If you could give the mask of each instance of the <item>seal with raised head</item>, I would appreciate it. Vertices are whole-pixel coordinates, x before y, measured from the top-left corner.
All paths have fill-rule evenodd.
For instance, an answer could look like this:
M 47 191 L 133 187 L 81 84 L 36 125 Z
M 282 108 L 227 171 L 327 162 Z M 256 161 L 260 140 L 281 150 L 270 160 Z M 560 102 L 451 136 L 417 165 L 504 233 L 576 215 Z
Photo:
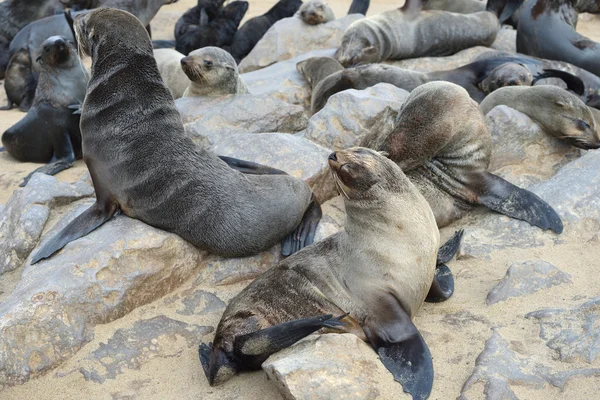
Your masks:
M 190 83 L 182 97 L 214 96 L 218 96 L 230 94 L 249 94 L 248 88 L 239 74 L 236 62 L 228 52 L 218 47 L 205 47 L 191 52 L 188 56 L 181 59 L 181 67 L 189 79 Z
M 88 77 L 74 46 L 63 37 L 55 36 L 43 41 L 40 61 L 42 68 L 33 104 L 24 118 L 3 133 L 2 142 L 8 153 L 17 160 L 29 162 L 48 163 L 29 174 L 21 186 L 27 183 L 33 173 L 40 172 L 53 175 L 72 166 L 76 159 L 81 157 L 81 135 L 79 125 L 79 117 L 69 106 L 83 102 L 85 94 Z
M 544 230 L 549 229 L 561 234 L 563 228 L 562 221 L 552 207 L 532 192 L 522 189 L 487 171 L 492 151 L 492 139 L 483 115 L 477 103 L 471 99 L 465 89 L 450 82 L 429 82 L 412 91 L 402 108 L 392 131 L 388 133 L 374 133 L 363 140 L 362 145 L 380 151 L 387 152 L 392 160 L 396 162 L 429 202 L 440 228 L 460 218 L 476 206 L 483 206 L 512 218 L 523 220 Z
M 334 20 L 335 16 L 332 9 L 322 0 L 312 0 L 302 4 L 302 5 L 298 11 L 298 15 L 302 21 L 309 25 L 316 25 L 325 23 Z
M 596 121 L 590 108 L 583 103 L 578 97 L 559 87 L 547 85 L 542 85 L 531 87 L 506 87 L 496 91 L 484 99 L 480 106 L 482 111 L 485 115 L 498 105 L 505 105 L 526 114 L 551 135 L 576 147 L 584 149 L 595 149 L 600 148 L 600 138 L 597 126 L 600 121 Z
M 427 202 L 398 166 L 384 156 L 372 150 L 356 147 L 329 155 L 329 163 L 339 190 L 344 197 L 346 216 L 344 229 L 304 249 L 279 263 L 261 275 L 230 301 L 218 325 L 213 343 L 201 344 L 199 350 L 200 359 L 210 385 L 220 385 L 238 372 L 260 369 L 261 364 L 272 354 L 323 328 L 354 334 L 371 344 L 385 366 L 415 399 L 428 398 L 433 382 L 433 363 L 428 347 L 412 320 L 424 301 L 439 302 L 448 298 L 453 294 L 454 282 L 450 269 L 444 264 L 450 260 L 459 246 L 462 233 L 458 233 L 438 252 L 440 238 L 435 219 Z
M 282 253 L 289 254 L 312 242 L 322 212 L 307 184 L 278 170 L 230 158 L 221 159 L 211 152 L 197 146 L 186 134 L 172 96 L 160 77 L 149 36 L 137 18 L 126 12 L 114 9 L 98 9 L 75 19 L 75 29 L 80 52 L 92 56 L 92 71 L 81 113 L 81 128 L 85 162 L 90 172 L 96 195 L 96 202 L 45 243 L 32 259 L 32 263 L 48 257 L 70 242 L 87 234 L 108 220 L 118 210 L 150 225 L 176 234 L 201 249 L 224 256 L 246 256 L 268 249 L 284 238 Z
M 311 88 L 311 105 L 316 101 L 314 97 L 316 93 L 320 93 L 319 86 L 329 76 L 344 69 L 344 67 L 335 59 L 328 57 L 311 57 L 296 64 L 296 68 L 299 73 L 303 75 L 308 82 Z

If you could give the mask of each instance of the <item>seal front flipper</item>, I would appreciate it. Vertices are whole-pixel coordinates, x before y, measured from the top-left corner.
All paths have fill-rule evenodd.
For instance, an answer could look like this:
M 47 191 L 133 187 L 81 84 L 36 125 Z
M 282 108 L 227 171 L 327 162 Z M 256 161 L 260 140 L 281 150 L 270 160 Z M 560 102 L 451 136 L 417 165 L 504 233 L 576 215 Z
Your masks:
M 490 209 L 513 218 L 525 221 L 544 230 L 550 229 L 559 234 L 562 233 L 563 227 L 562 221 L 554 209 L 543 200 L 532 192 L 522 189 L 495 175 L 486 172 L 481 175 L 478 197 L 480 203 Z
M 313 194 L 311 202 L 306 210 L 300 223 L 297 228 L 282 241 L 282 248 L 281 252 L 284 257 L 286 257 L 313 243 L 317 227 L 322 215 L 322 210 L 320 205 L 315 198 Z
M 267 175 L 272 174 L 277 175 L 288 174 L 281 170 L 270 167 L 256 163 L 248 161 L 230 157 L 224 156 L 218 156 L 221 160 L 225 162 L 231 168 L 245 174 L 262 175 Z
M 425 301 L 434 303 L 444 301 L 451 297 L 454 291 L 454 279 L 451 271 L 445 263 L 451 260 L 458 250 L 464 231 L 459 229 L 438 251 L 436 269 L 433 281 Z
M 533 81 L 532 86 L 540 80 L 550 78 L 558 78 L 564 81 L 567 85 L 567 89 L 580 96 L 584 94 L 585 90 L 585 86 L 581 78 L 568 72 L 560 70 L 552 69 L 543 69 L 543 73 L 540 73 L 535 76 Z

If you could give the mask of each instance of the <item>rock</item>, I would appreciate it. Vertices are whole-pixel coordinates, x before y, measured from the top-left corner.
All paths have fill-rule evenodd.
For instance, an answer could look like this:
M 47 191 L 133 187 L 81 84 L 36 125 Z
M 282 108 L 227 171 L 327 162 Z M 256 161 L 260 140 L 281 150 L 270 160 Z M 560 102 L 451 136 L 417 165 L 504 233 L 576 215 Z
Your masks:
M 484 53 L 496 51 L 489 48 L 480 46 L 476 46 L 468 49 L 463 50 L 451 56 L 439 57 L 426 57 L 393 61 L 392 60 L 386 61 L 384 63 L 407 69 L 425 72 L 448 70 L 457 68 L 473 62 Z
M 528 261 L 512 264 L 509 268 L 503 280 L 496 285 L 489 293 L 486 301 L 488 305 L 492 305 L 512 297 L 517 297 L 534 293 L 540 290 L 545 289 L 564 283 L 570 283 L 571 279 L 570 275 L 563 272 L 553 265 L 542 260 Z
M 223 312 L 226 306 L 226 304 L 218 297 L 213 293 L 207 292 L 203 290 L 196 290 L 189 296 L 185 297 L 182 301 L 184 308 L 183 310 L 176 310 L 177 314 L 184 315 L 203 315 L 215 312 Z
M 322 56 L 333 57 L 336 49 L 327 49 L 308 52 L 289 60 L 276 63 L 268 67 L 252 72 L 243 74 L 242 77 L 248 86 L 251 93 L 257 95 L 268 95 L 274 97 L 291 104 L 298 104 L 303 106 L 306 110 L 310 110 L 310 95 L 311 89 L 304 77 L 297 71 L 296 64 L 301 61 L 308 58 Z
M 166 11 L 163 9 L 157 13 L 150 23 L 152 35 L 152 40 L 174 40 L 174 27 L 179 18 L 182 16 L 182 12 L 178 12 Z
M 26 187 L 16 190 L 0 213 L 0 275 L 13 270 L 21 266 L 38 242 L 43 229 L 50 215 L 51 208 L 65 205 L 82 198 L 92 196 L 94 192 L 93 187 L 84 180 L 72 184 L 60 182 L 54 177 L 49 175 L 38 173 L 33 176 Z
M 364 90 L 346 90 L 330 97 L 325 107 L 310 118 L 307 129 L 295 135 L 309 139 L 327 148 L 338 150 L 360 145 L 363 138 L 369 134 L 383 131 L 391 131 L 401 108 L 409 93 L 390 84 L 381 83 Z
M 116 330 L 114 334 L 107 342 L 103 343 L 84 360 L 79 370 L 86 380 L 102 383 L 107 379 L 115 379 L 127 369 L 139 370 L 142 365 L 155 358 L 177 357 L 190 348 L 196 348 L 204 336 L 214 331 L 215 328 L 188 324 L 162 315 L 149 319 L 136 321 L 131 328 Z
M 61 251 L 52 257 L 33 266 L 27 265 L 16 288 L 0 305 L 0 386 L 22 383 L 57 366 L 69 358 L 93 337 L 94 325 L 107 323 L 121 317 L 137 307 L 164 296 L 190 277 L 206 254 L 174 234 L 153 228 L 137 220 L 119 215 L 84 237 L 70 243 Z M 87 202 L 74 208 L 49 232 L 44 235 L 45 242 L 92 203 Z
M 547 341 L 546 345 L 558 353 L 558 358 L 562 361 L 573 362 L 580 358 L 589 363 L 594 362 L 600 354 L 600 297 L 595 298 L 572 309 L 544 309 L 527 314 L 525 318 L 533 318 L 538 320 L 540 324 L 540 338 Z
M 323 214 L 316 231 L 314 242 L 320 241 L 331 235 L 336 233 L 343 229 L 346 217 L 344 200 L 343 200 L 342 196 L 337 196 L 321 205 Z
M 516 45 L 516 39 L 517 31 L 514 29 L 504 27 L 499 30 L 495 40 L 490 47 L 493 49 L 501 51 L 515 53 L 517 52 Z
M 304 180 L 309 184 L 318 200 L 322 203 L 336 195 L 336 191 L 327 160 L 327 158 L 331 151 L 305 139 L 291 135 L 279 133 L 263 133 L 250 135 L 245 134 L 229 135 L 221 139 L 212 147 L 212 151 L 219 155 L 232 157 L 254 162 L 282 170 L 293 176 Z
M 176 105 L 181 114 L 186 134 L 202 147 L 209 147 L 223 137 L 238 133 L 283 132 L 288 133 L 297 132 L 306 128 L 307 122 L 303 107 L 286 103 L 278 99 L 264 95 L 241 94 L 218 97 L 187 97 L 176 100 Z
M 358 19 L 365 18 L 360 14 L 352 14 L 323 24 L 315 25 L 307 25 L 297 17 L 284 18 L 278 21 L 273 25 L 245 58 L 239 64 L 239 73 L 251 72 L 278 62 L 290 59 L 313 50 L 336 48 L 340 46 L 343 35 L 348 26 Z
M 582 151 L 552 136 L 544 131 L 528 116 L 507 106 L 501 105 L 491 110 L 486 116 L 486 122 L 492 136 L 493 148 L 489 170 L 517 185 L 524 187 L 549 179 L 561 168 L 568 163 L 579 157 Z
M 277 386 L 284 398 L 292 400 L 299 399 L 323 400 L 332 399 L 376 399 L 381 398 L 410 399 L 410 396 L 403 392 L 400 384 L 395 382 L 391 374 L 380 361 L 377 355 L 370 346 L 351 334 L 327 334 L 323 335 L 312 335 L 290 347 L 269 357 L 262 365 L 268 376 Z

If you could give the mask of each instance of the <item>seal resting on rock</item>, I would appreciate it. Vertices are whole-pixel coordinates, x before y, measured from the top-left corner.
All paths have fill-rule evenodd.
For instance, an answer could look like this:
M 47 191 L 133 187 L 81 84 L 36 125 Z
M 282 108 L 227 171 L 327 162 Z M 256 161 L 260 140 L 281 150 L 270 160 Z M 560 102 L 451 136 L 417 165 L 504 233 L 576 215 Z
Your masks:
M 218 96 L 230 94 L 248 94 L 249 90 L 239 74 L 236 62 L 230 54 L 224 50 L 217 47 L 206 47 L 193 51 L 190 55 L 181 59 L 181 67 L 189 79 L 190 83 L 182 97 L 213 96 Z
M 541 85 L 532 87 L 508 87 L 497 90 L 485 99 L 480 105 L 482 111 L 485 115 L 498 105 L 505 105 L 526 114 L 536 122 L 547 133 L 576 147 L 588 150 L 600 148 L 600 137 L 596 126 L 600 121 L 596 121 L 590 108 L 574 95 L 559 87 L 547 85 Z
M 258 369 L 269 356 L 322 328 L 351 333 L 370 343 L 390 372 L 415 399 L 428 398 L 433 382 L 433 365 L 429 349 L 412 320 L 424 301 L 441 302 L 452 295 L 454 286 L 452 274 L 446 265 L 458 248 L 462 233 L 456 234 L 438 254 L 439 234 L 433 214 L 427 202 L 398 166 L 378 152 L 362 148 L 353 148 L 330 154 L 329 164 L 345 203 L 346 217 L 344 229 L 282 261 L 261 275 L 230 301 L 218 325 L 213 343 L 201 344 L 199 350 L 200 359 L 210 385 L 220 385 L 238 372 Z
M 53 175 L 72 166 L 76 159 L 81 157 L 81 135 L 79 125 L 79 117 L 69 106 L 82 103 L 85 96 L 88 75 L 78 56 L 75 47 L 63 37 L 55 36 L 43 41 L 40 61 L 42 68 L 33 103 L 26 116 L 2 134 L 2 143 L 10 155 L 19 161 L 43 163 L 49 163 L 29 174 L 21 186 L 25 185 L 34 172 L 39 172 Z
M 430 82 L 413 90 L 404 104 L 392 132 L 383 134 L 375 133 L 363 139 L 362 145 L 380 151 L 387 152 L 392 160 L 396 162 L 429 202 L 440 228 L 460 218 L 475 206 L 483 206 L 512 218 L 523 220 L 544 230 L 549 229 L 561 234 L 563 227 L 561 219 L 551 207 L 534 193 L 522 189 L 487 171 L 492 151 L 492 139 L 479 106 L 462 87 L 448 82 Z
M 334 59 L 329 57 L 311 57 L 296 64 L 296 68 L 299 73 L 302 74 L 312 88 L 311 92 L 311 104 L 316 103 L 315 94 L 320 92 L 320 85 L 327 77 L 335 73 L 344 69 L 342 65 Z
M 48 257 L 70 242 L 87 234 L 104 223 L 118 210 L 150 225 L 176 234 L 201 249 L 224 256 L 247 256 L 267 249 L 285 238 L 282 253 L 289 254 L 312 242 L 317 224 L 321 216 L 320 208 L 307 184 L 278 170 L 231 158 L 221 159 L 212 153 L 195 145 L 185 133 L 181 118 L 170 93 L 160 77 L 149 36 L 137 18 L 121 10 L 101 8 L 75 19 L 75 30 L 80 51 L 92 57 L 92 72 L 81 114 L 81 128 L 85 162 L 89 169 L 96 195 L 96 203 L 77 217 L 42 246 L 32 259 L 32 263 Z M 249 172 L 244 174 L 234 168 Z
M 154 49 L 154 55 L 161 77 L 175 100 L 182 97 L 185 91 L 190 84 L 190 81 L 182 68 L 181 59 L 185 57 L 184 55 L 173 49 Z
M 332 9 L 325 3 L 321 0 L 312 0 L 302 4 L 302 5 L 298 11 L 298 15 L 302 20 L 304 22 L 309 25 L 316 25 L 325 23 L 334 20 L 335 16 Z

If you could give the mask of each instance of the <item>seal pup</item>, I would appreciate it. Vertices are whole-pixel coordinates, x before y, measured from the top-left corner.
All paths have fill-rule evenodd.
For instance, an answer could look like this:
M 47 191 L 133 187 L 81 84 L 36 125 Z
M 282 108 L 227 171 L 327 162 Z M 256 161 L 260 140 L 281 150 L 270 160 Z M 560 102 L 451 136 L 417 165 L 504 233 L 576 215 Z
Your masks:
M 329 157 L 330 167 L 345 204 L 346 218 L 344 229 L 302 250 L 267 270 L 230 301 L 218 325 L 213 343 L 199 345 L 199 357 L 210 385 L 222 384 L 238 372 L 258 369 L 269 356 L 322 328 L 351 333 L 370 343 L 390 372 L 415 399 L 428 398 L 433 382 L 433 364 L 428 347 L 412 320 L 425 299 L 441 301 L 450 297 L 453 289 L 445 290 L 453 286 L 452 274 L 441 258 L 447 262 L 457 250 L 461 233 L 452 238 L 449 246 L 438 253 L 439 234 L 433 214 L 427 202 L 398 166 L 382 155 L 372 150 L 357 147 L 333 153 Z M 447 275 L 436 273 L 436 263 Z
M 43 41 L 40 59 L 42 69 L 32 106 L 24 118 L 3 133 L 2 143 L 10 155 L 20 161 L 48 163 L 29 174 L 20 186 L 24 186 L 35 171 L 52 175 L 72 166 L 76 158 L 81 158 L 81 135 L 79 127 L 79 115 L 73 113 L 70 105 L 83 102 L 88 76 L 73 45 L 65 37 L 55 36 Z
M 525 3 L 519 15 L 519 20 L 517 30 L 517 52 L 552 60 L 565 61 L 578 66 L 600 77 L 600 43 L 591 40 L 578 33 L 575 29 L 577 23 L 568 16 L 576 13 L 573 0 L 530 0 Z
M 312 0 L 302 4 L 302 5 L 298 11 L 298 15 L 302 21 L 309 25 L 316 25 L 325 23 L 336 19 L 332 9 L 324 2 L 321 0 Z
M 302 0 L 279 0 L 266 14 L 252 18 L 247 21 L 238 29 L 234 35 L 231 46 L 225 47 L 226 50 L 230 52 L 238 64 L 243 58 L 247 56 L 273 24 L 281 19 L 293 16 L 302 4 Z
M 0 107 L 0 110 L 9 110 L 13 108 L 13 104 L 17 105 L 21 111 L 27 111 L 31 106 L 35 94 L 36 84 L 35 80 L 30 78 L 31 70 L 31 60 L 26 50 L 22 49 L 13 55 L 9 64 L 9 68 L 6 70 L 4 88 L 6 92 L 7 102 L 7 106 Z
M 150 38 L 139 20 L 129 13 L 120 10 L 101 8 L 75 19 L 75 30 L 81 53 L 92 57 L 92 71 L 81 113 L 81 128 L 85 162 L 90 172 L 96 195 L 96 203 L 77 217 L 42 246 L 32 259 L 32 264 L 50 256 L 70 242 L 87 234 L 107 221 L 117 210 L 157 228 L 174 233 L 201 249 L 224 256 L 247 256 L 267 249 L 283 239 L 282 254 L 289 254 L 312 242 L 322 212 L 308 185 L 301 180 L 267 167 L 258 168 L 257 164 L 229 158 L 221 159 L 209 151 L 200 148 L 185 134 L 181 118 L 170 93 L 161 78 L 153 54 Z M 244 174 L 236 170 L 240 165 L 250 173 Z M 264 170 L 273 175 L 258 175 Z
M 466 90 L 452 82 L 428 82 L 412 91 L 403 106 L 391 133 L 375 133 L 364 138 L 362 146 L 389 153 L 390 159 L 396 162 L 429 202 L 440 228 L 460 218 L 476 206 L 483 206 L 509 217 L 525 221 L 544 230 L 549 229 L 561 234 L 563 228 L 562 221 L 553 208 L 532 192 L 522 189 L 487 171 L 492 149 L 492 139 L 478 104 L 470 98 Z
M 215 19 L 219 13 L 225 0 L 198 0 L 197 5 L 191 8 L 182 15 L 175 24 L 174 35 L 176 40 L 188 32 L 189 30 L 197 28 L 199 26 L 207 25 L 210 21 Z
M 246 94 L 250 93 L 245 83 L 239 74 L 236 62 L 230 54 L 226 51 L 217 47 L 205 47 L 191 52 L 188 56 L 181 59 L 181 68 L 189 79 L 190 83 L 182 97 L 214 96 L 218 96 L 230 94 Z
M 534 82 L 534 78 L 530 70 L 524 65 L 512 62 L 508 62 L 497 67 L 492 70 L 487 77 L 480 82 L 479 86 L 483 92 L 487 95 L 500 88 L 508 86 L 531 86 Z
M 303 75 L 308 82 L 311 88 L 311 104 L 316 103 L 315 95 L 320 92 L 320 84 L 329 76 L 344 69 L 342 65 L 335 59 L 328 57 L 311 57 L 296 64 L 296 68 L 299 73 Z
M 588 150 L 600 148 L 600 137 L 596 121 L 590 108 L 586 105 L 576 96 L 559 87 L 547 85 L 542 85 L 531 87 L 506 87 L 496 91 L 484 99 L 480 106 L 482 111 L 485 115 L 498 105 L 505 105 L 521 112 L 529 116 L 549 134 L 576 147 Z
M 173 49 L 154 49 L 154 55 L 161 77 L 171 93 L 174 99 L 181 98 L 189 85 L 190 85 L 190 81 L 182 68 L 181 59 L 185 57 L 184 55 Z

